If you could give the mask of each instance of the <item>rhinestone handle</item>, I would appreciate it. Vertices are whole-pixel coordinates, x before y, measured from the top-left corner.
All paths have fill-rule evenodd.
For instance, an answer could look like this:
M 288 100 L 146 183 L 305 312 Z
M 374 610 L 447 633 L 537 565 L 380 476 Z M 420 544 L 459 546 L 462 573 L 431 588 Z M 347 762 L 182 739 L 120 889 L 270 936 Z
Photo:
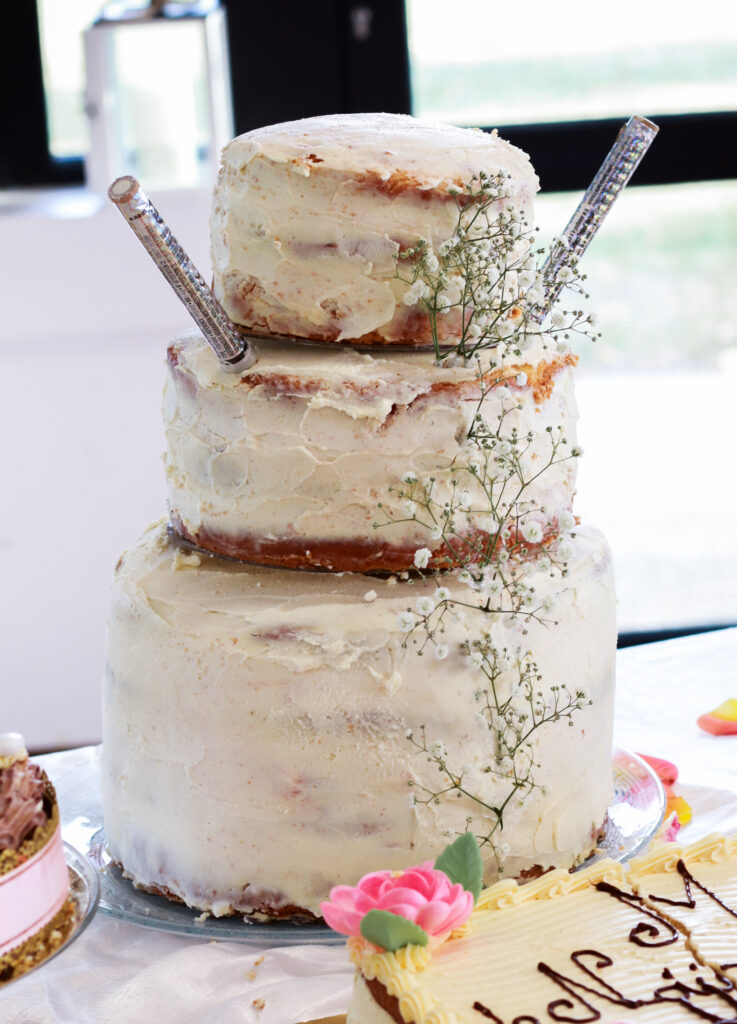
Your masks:
M 600 227 L 611 207 L 632 176 L 658 131 L 658 126 L 643 116 L 635 115 L 622 127 L 610 151 L 568 223 L 562 235 L 552 248 L 542 268 L 545 301 L 531 313 L 531 319 L 538 323 L 542 322 L 556 300 L 564 283 L 558 279 L 560 271 L 573 254 L 579 257 L 584 253 Z
M 255 348 L 238 333 L 209 288 L 137 180 L 131 176 L 123 176 L 115 180 L 108 190 L 109 197 L 118 208 L 159 269 L 188 311 L 225 368 L 234 372 L 239 372 L 253 365 L 257 358 Z

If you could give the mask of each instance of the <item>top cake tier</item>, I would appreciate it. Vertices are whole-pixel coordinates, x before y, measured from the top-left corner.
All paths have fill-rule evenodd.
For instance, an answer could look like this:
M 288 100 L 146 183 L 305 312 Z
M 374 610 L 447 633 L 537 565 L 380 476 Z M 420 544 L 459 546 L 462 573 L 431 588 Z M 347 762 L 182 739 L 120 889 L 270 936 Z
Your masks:
M 499 209 L 512 205 L 530 223 L 538 180 L 526 154 L 493 133 L 422 122 L 405 115 L 359 114 L 318 117 L 258 129 L 239 137 L 226 146 L 213 203 L 211 231 L 215 292 L 231 320 L 264 335 L 388 345 L 426 345 L 430 340 L 430 324 L 423 302 L 405 298 L 411 284 L 397 276 L 397 253 L 425 238 L 434 252 L 455 233 L 459 208 L 454 190 L 465 187 L 478 172 L 504 176 L 504 190 L 498 201 Z M 452 340 L 459 334 L 459 315 L 441 316 L 441 334 Z

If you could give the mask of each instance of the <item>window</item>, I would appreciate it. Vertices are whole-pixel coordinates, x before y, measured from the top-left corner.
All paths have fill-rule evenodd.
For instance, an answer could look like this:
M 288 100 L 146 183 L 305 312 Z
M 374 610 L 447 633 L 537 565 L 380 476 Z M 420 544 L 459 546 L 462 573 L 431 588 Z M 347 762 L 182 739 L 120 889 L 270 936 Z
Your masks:
M 737 12 L 718 0 L 705 0 L 696 23 L 685 4 L 643 4 L 623 0 L 614 19 L 607 8 L 575 1 L 562 7 L 535 0 L 526 6 L 524 32 L 500 31 L 483 0 L 458 0 L 449 19 L 440 0 L 407 0 L 414 113 L 464 124 L 492 124 L 531 153 L 543 185 L 536 212 L 544 237 L 562 231 L 580 196 L 560 189 L 584 188 L 608 150 L 620 124 L 633 112 L 645 113 L 661 124 L 660 136 L 584 258 L 594 305 L 600 317 L 603 340 L 582 350 L 579 377 L 580 437 L 590 456 L 581 463 L 576 509 L 586 521 L 603 528 L 612 543 L 618 576 L 620 629 L 636 631 L 737 620 L 737 557 L 731 544 L 737 488 L 725 464 L 724 442 L 734 431 L 733 389 L 737 383 L 737 323 L 731 301 L 737 227 L 737 162 L 726 126 L 737 124 Z

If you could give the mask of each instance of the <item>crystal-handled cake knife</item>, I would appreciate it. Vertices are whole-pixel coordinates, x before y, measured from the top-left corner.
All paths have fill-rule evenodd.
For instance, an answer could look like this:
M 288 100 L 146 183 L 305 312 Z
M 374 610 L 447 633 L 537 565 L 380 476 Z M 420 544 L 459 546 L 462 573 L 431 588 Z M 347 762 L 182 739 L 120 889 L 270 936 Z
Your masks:
M 225 369 L 232 372 L 240 372 L 255 364 L 257 357 L 255 347 L 237 330 L 137 180 L 132 175 L 116 178 L 108 190 L 109 197 L 117 207 L 188 311 Z
M 529 318 L 538 323 L 542 322 L 556 300 L 563 286 L 560 271 L 569 261 L 571 256 L 580 257 L 590 244 L 614 202 L 627 184 L 647 151 L 659 129 L 655 123 L 640 115 L 634 115 L 623 125 L 611 149 L 570 219 L 562 235 L 552 247 L 542 269 L 544 302 L 532 311 Z

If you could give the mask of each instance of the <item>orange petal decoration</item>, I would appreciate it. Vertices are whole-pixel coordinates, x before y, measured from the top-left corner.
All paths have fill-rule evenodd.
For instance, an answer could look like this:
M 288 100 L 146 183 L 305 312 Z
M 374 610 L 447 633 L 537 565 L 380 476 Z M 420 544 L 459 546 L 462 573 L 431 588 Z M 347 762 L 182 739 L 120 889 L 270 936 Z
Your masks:
M 666 818 L 668 818 L 674 813 L 676 814 L 678 821 L 681 826 L 687 825 L 692 820 L 692 811 L 690 806 L 683 797 L 674 795 L 672 791 L 667 793 Z
M 713 735 L 737 735 L 737 699 L 732 698 L 725 701 L 711 712 L 701 715 L 697 720 L 698 726 L 704 731 Z

